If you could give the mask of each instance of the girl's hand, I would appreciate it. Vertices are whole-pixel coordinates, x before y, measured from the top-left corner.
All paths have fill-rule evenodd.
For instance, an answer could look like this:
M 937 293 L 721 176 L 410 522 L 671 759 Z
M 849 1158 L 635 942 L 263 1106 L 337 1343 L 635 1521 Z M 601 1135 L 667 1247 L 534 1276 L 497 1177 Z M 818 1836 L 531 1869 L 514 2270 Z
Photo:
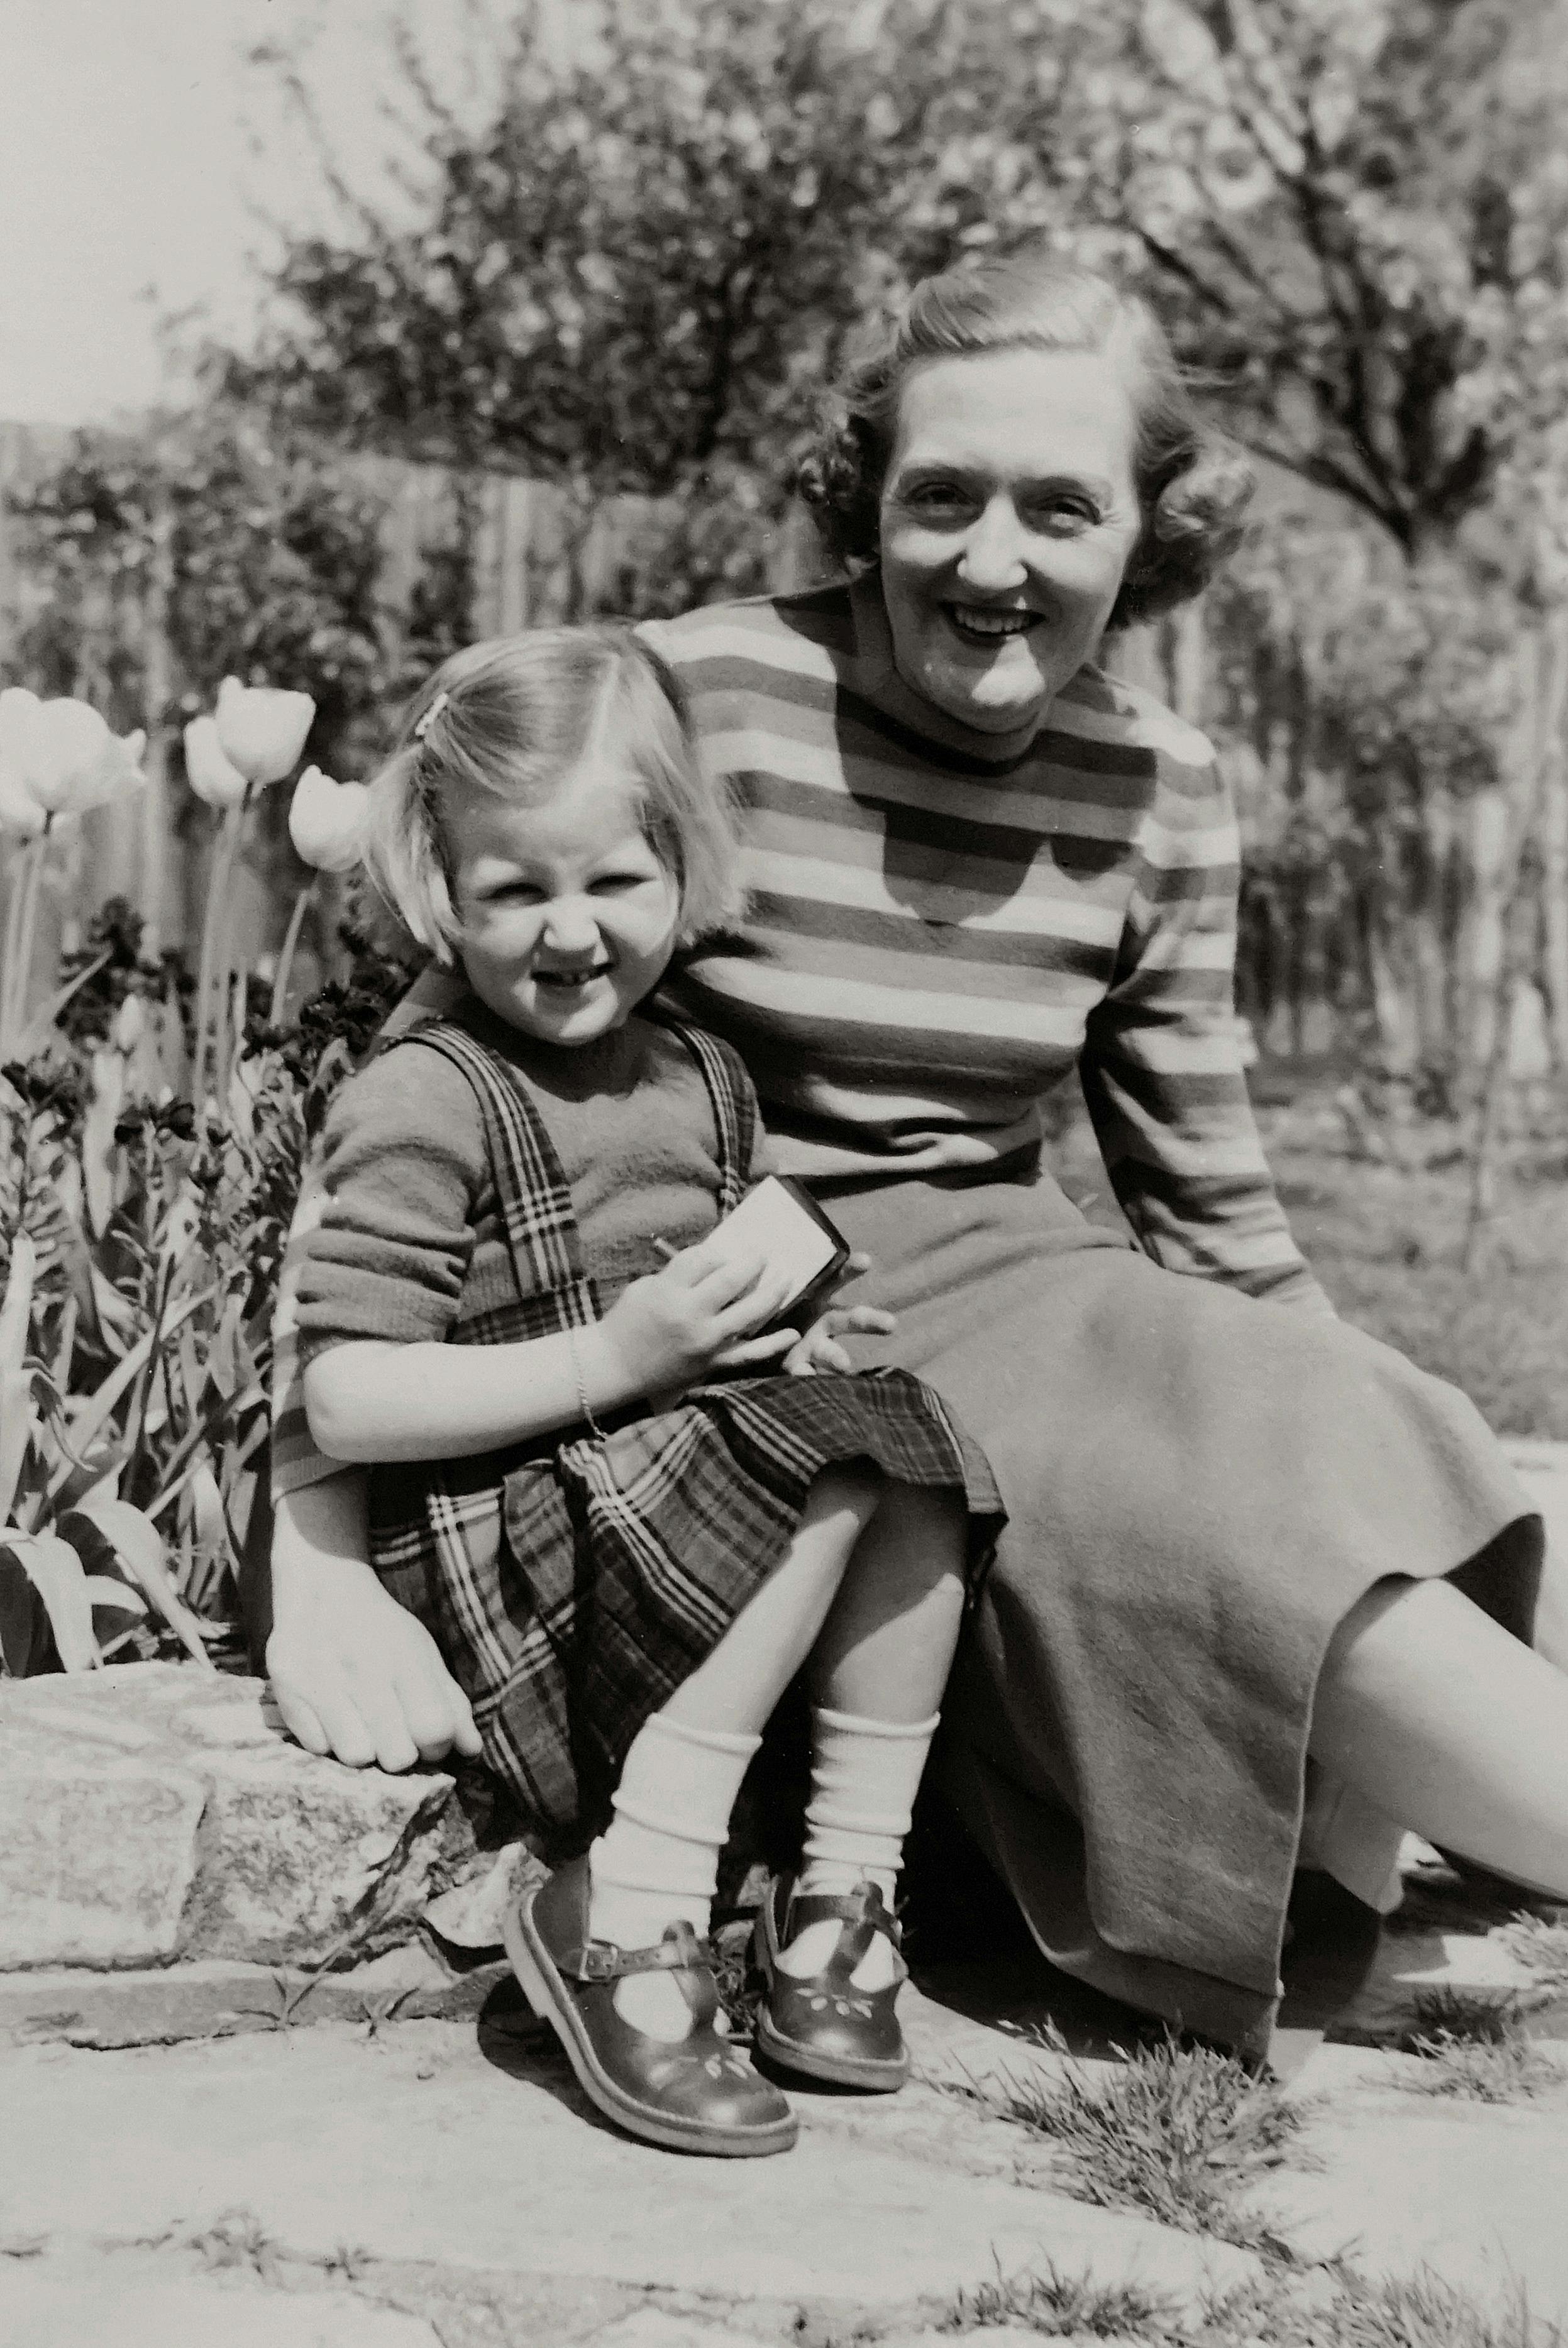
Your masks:
M 793 1344 L 786 1355 L 782 1367 L 790 1375 L 808 1376 L 825 1373 L 852 1374 L 854 1364 L 838 1339 L 845 1334 L 889 1334 L 896 1325 L 896 1316 L 880 1308 L 862 1305 L 832 1309 L 821 1315 L 810 1330 Z
M 760 1255 L 727 1260 L 704 1242 L 673 1255 L 659 1272 L 629 1283 L 594 1333 L 605 1359 L 610 1383 L 629 1399 L 677 1390 L 714 1368 L 775 1356 L 796 1340 L 794 1331 L 755 1336 L 781 1309 L 789 1292 L 789 1275 L 770 1270 Z

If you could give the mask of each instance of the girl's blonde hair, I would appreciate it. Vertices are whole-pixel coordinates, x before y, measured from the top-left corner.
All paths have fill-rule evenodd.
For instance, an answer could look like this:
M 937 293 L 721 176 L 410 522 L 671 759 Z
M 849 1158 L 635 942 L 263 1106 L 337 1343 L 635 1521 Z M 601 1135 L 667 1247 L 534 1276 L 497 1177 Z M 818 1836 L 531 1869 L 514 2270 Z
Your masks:
M 529 807 L 546 805 L 593 747 L 613 745 L 637 782 L 637 814 L 644 836 L 679 889 L 681 944 L 736 921 L 743 906 L 733 806 L 726 788 L 701 771 L 684 692 L 665 663 L 627 627 L 554 626 L 480 643 L 450 657 L 429 680 L 406 713 L 394 754 L 372 784 L 363 859 L 366 874 L 407 940 L 449 963 L 459 932 L 445 814 L 455 790 L 484 791 Z
M 1204 423 L 1163 330 L 1145 302 L 1096 272 L 1063 258 L 1044 240 L 1031 238 L 1012 250 L 954 267 L 917 283 L 901 308 L 874 322 L 825 411 L 822 429 L 800 468 L 799 485 L 830 554 L 851 567 L 876 562 L 879 550 L 880 501 L 905 386 L 913 370 L 929 361 L 1024 349 L 1101 353 L 1127 373 L 1137 426 L 1134 468 L 1143 526 L 1108 627 L 1112 631 L 1150 620 L 1200 592 L 1238 542 L 1253 478 L 1240 452 Z

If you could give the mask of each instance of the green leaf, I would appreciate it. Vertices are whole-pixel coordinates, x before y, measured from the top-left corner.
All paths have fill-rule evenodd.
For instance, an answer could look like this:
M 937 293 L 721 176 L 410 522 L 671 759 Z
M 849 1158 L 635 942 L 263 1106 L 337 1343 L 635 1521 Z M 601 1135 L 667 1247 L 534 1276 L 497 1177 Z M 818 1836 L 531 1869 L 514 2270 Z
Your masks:
M 9 1521 L 30 1439 L 37 1424 L 33 1405 L 31 1378 L 19 1369 L 0 1368 L 0 1527 Z
M 40 1594 L 17 1559 L 0 1547 L 0 1677 L 26 1678 L 44 1666 L 50 1654 L 49 1622 Z
M 119 1561 L 180 1640 L 193 1661 L 210 1670 L 214 1669 L 200 1634 L 196 1620 L 175 1593 L 165 1566 L 163 1543 L 157 1528 L 142 1511 L 122 1499 L 108 1498 L 90 1501 L 61 1521 L 67 1531 L 84 1519 L 106 1538 Z
M 42 1600 L 61 1660 L 67 1673 L 90 1669 L 101 1660 L 93 1630 L 86 1573 L 75 1548 L 56 1534 L 32 1534 L 11 1531 L 0 1540 L 0 1559 L 10 1558 L 23 1569 Z
M 71 1447 L 81 1456 L 148 1360 L 155 1332 L 150 1329 L 122 1358 L 97 1391 L 87 1400 L 71 1424 Z M 187 1300 L 165 1320 L 163 1333 L 165 1342 L 181 1325 L 217 1293 L 215 1285 Z M 67 1470 L 57 1478 L 54 1490 L 57 1491 L 67 1479 Z
M 95 1238 L 102 1238 L 113 1210 L 120 1148 L 115 1138 L 115 1127 L 124 1100 L 126 1075 L 124 1056 L 115 1050 L 93 1053 L 91 1090 L 83 1125 L 80 1148 L 85 1198 L 89 1229 Z
M 0 1303 L 0 1373 L 19 1372 L 26 1354 L 36 1262 L 36 1248 L 30 1236 L 25 1230 L 16 1231 L 12 1242 L 9 1271 L 4 1298 Z
M 93 1608 L 108 1607 L 140 1616 L 147 1614 L 147 1603 L 140 1592 L 125 1581 L 114 1576 L 88 1574 L 83 1583 Z

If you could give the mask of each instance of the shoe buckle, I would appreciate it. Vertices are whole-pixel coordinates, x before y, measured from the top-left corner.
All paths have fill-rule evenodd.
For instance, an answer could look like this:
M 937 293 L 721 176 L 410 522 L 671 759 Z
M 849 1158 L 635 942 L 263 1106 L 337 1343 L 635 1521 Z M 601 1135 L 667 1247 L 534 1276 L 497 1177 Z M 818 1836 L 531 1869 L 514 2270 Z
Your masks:
M 598 1941 L 592 1941 L 583 1944 L 574 1971 L 576 1979 L 588 1983 L 601 1983 L 619 1978 L 622 1964 L 622 1952 L 618 1945 Z

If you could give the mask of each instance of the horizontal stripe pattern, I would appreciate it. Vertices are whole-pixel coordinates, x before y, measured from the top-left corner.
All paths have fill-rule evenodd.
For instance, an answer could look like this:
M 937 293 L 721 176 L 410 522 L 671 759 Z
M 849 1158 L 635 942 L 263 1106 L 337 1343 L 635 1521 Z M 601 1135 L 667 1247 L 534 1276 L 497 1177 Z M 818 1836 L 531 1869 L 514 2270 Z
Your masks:
M 1037 1103 L 1077 1067 L 1122 1208 L 1145 1250 L 1163 1263 L 1268 1294 L 1318 1299 L 1274 1193 L 1247 1101 L 1232 1003 L 1239 835 L 1209 744 L 1150 697 L 1092 670 L 1072 680 L 1032 744 L 985 758 L 940 745 L 889 712 L 909 697 L 882 689 L 873 648 L 860 640 L 851 592 L 834 589 L 707 609 L 645 630 L 683 680 L 707 767 L 731 788 L 739 809 L 751 911 L 743 938 L 714 940 L 691 958 L 673 989 L 685 1012 L 738 1046 L 757 1079 L 780 1170 L 803 1174 L 935 1170 L 1003 1158 L 1038 1137 Z

